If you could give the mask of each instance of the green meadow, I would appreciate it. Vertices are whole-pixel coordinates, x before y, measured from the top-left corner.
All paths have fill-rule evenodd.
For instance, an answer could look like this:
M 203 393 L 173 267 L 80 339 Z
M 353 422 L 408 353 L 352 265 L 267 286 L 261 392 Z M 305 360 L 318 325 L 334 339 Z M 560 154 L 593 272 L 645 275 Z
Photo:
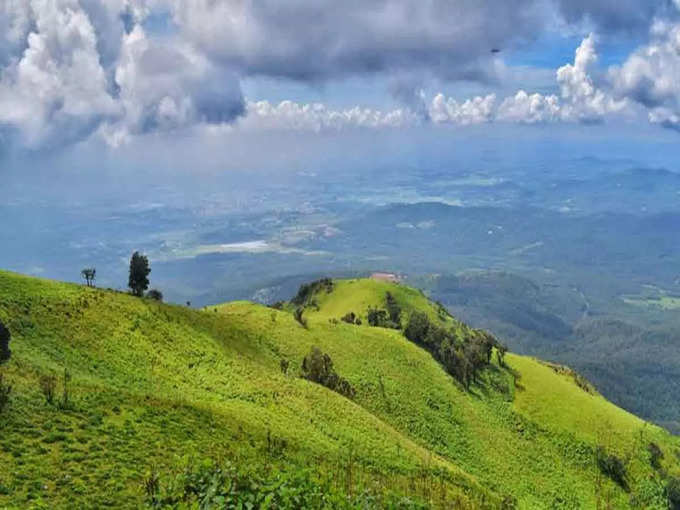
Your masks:
M 470 508 L 567 509 L 626 508 L 669 509 L 669 481 L 680 475 L 680 440 L 606 401 L 592 386 L 567 368 L 508 353 L 501 367 L 496 357 L 467 392 L 427 351 L 406 339 L 401 330 L 368 326 L 367 308 L 383 308 L 388 291 L 402 308 L 402 326 L 414 311 L 421 311 L 448 328 L 469 330 L 418 291 L 407 286 L 370 280 L 339 280 L 314 292 L 301 312 L 306 326 L 295 319 L 292 304 L 276 309 L 246 302 L 228 303 L 195 310 L 119 293 L 0 272 L 0 319 L 11 331 L 12 359 L 0 368 L 4 383 L 12 386 L 9 402 L 0 413 L 0 508 Z M 356 389 L 352 400 L 300 376 L 303 359 L 314 346 L 331 357 L 335 371 Z M 624 480 L 617 480 L 602 467 L 603 454 L 623 470 Z M 351 311 L 363 319 L 360 326 L 339 319 Z

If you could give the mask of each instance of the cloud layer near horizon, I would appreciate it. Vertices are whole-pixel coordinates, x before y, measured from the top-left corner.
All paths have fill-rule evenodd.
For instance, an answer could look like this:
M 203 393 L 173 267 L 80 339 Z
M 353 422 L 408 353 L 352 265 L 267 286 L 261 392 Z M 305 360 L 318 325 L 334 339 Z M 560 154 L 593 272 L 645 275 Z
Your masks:
M 96 135 L 115 147 L 142 133 L 208 126 L 229 129 L 335 130 L 352 127 L 389 128 L 428 122 L 466 124 L 495 121 L 528 123 L 559 122 L 597 123 L 618 115 L 646 115 L 650 122 L 677 129 L 680 125 L 680 53 L 676 6 L 669 0 L 651 2 L 598 0 L 585 2 L 561 0 L 478 1 L 474 0 L 382 0 L 338 2 L 299 0 L 286 3 L 263 0 L 7 0 L 0 5 L 0 144 L 37 148 L 64 146 Z M 434 76 L 441 84 L 464 80 L 488 85 L 502 83 L 505 64 L 490 50 L 518 48 L 556 27 L 567 24 L 582 29 L 587 26 L 606 36 L 614 34 L 649 33 L 648 41 L 634 52 L 620 66 L 604 71 L 598 67 L 596 38 L 588 35 L 576 51 L 574 62 L 557 68 L 553 95 L 522 90 L 500 100 L 495 93 L 461 100 L 439 93 L 428 99 L 417 90 L 400 90 L 394 97 L 409 98 L 402 107 L 386 111 L 363 107 L 335 109 L 325 105 L 245 99 L 240 84 L 245 77 L 263 77 L 314 84 L 359 76 L 407 76 L 415 82 Z

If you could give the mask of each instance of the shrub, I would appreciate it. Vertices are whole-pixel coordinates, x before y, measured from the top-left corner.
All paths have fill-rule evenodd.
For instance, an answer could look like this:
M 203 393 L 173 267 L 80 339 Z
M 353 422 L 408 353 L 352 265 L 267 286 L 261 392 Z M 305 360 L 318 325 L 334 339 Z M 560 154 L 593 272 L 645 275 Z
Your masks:
M 51 374 L 49 375 L 44 375 L 39 378 L 39 385 L 42 392 L 48 404 L 52 404 L 54 402 L 54 398 L 57 382 L 56 377 Z
M 280 361 L 280 368 L 281 370 L 284 375 L 287 374 L 289 367 L 289 362 L 287 359 L 283 358 Z
M 11 335 L 8 328 L 0 321 L 0 364 L 4 362 L 9 360 L 11 356 L 11 352 L 9 348 L 9 343 L 11 339 Z
M 298 307 L 294 312 L 294 316 L 295 320 L 305 328 L 307 328 L 307 322 L 305 318 L 303 317 L 304 309 L 303 307 Z
M 271 471 L 265 470 L 245 470 L 228 463 L 219 465 L 211 460 L 190 464 L 182 471 L 171 478 L 160 480 L 152 473 L 144 484 L 147 503 L 153 508 L 169 508 L 224 509 L 228 508 L 309 509 L 334 509 L 345 510 L 361 508 L 367 510 L 381 508 L 418 509 L 428 507 L 415 500 L 399 499 L 388 491 L 384 496 L 384 504 L 380 504 L 370 491 L 346 492 L 330 480 L 322 480 L 314 470 L 288 467 Z
M 601 472 L 625 490 L 628 491 L 628 486 L 626 478 L 627 474 L 625 464 L 620 458 L 613 454 L 607 453 L 605 449 L 601 446 L 599 446 L 596 451 L 596 456 L 597 464 Z
M 398 304 L 396 300 L 390 292 L 386 292 L 386 307 L 389 318 L 390 321 L 395 325 L 396 329 L 400 329 L 401 325 L 401 308 Z
M 146 293 L 146 297 L 153 300 L 161 302 L 163 301 L 163 294 L 160 290 L 156 289 L 151 289 Z
M 5 407 L 9 404 L 10 398 L 10 394 L 12 389 L 11 385 L 4 382 L 4 377 L 2 373 L 0 373 L 0 414 L 2 413 Z
M 303 359 L 302 368 L 302 377 L 308 380 L 324 386 L 349 398 L 355 397 L 355 390 L 347 380 L 339 376 L 335 371 L 333 367 L 333 363 L 329 355 L 324 353 L 317 347 L 313 347 L 309 354 Z
M 676 477 L 671 477 L 668 481 L 666 487 L 666 494 L 668 501 L 670 510 L 680 510 L 680 478 Z
M 340 318 L 342 321 L 347 323 L 350 324 L 357 324 L 357 320 L 360 325 L 361 322 L 354 312 L 350 312 Z
M 647 448 L 650 455 L 650 463 L 654 469 L 659 470 L 661 467 L 661 461 L 664 457 L 663 451 L 661 449 L 658 444 L 654 442 L 650 442 Z

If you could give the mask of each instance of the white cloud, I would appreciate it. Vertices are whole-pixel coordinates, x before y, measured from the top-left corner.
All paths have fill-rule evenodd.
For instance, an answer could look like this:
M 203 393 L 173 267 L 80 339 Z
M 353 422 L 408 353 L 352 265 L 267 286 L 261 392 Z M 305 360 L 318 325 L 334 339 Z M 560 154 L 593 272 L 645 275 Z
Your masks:
M 680 127 L 680 25 L 666 22 L 657 22 L 652 29 L 650 43 L 640 48 L 627 58 L 622 66 L 610 69 L 610 76 L 616 92 L 621 96 L 630 98 L 648 109 L 648 115 L 650 122 L 676 128 Z
M 680 129 L 680 26 L 668 8 L 638 7 L 638 0 L 601 0 L 568 2 L 560 0 L 479 1 L 475 0 L 350 0 L 341 4 L 328 0 L 263 1 L 229 0 L 0 0 L 0 137 L 32 147 L 57 146 L 86 138 L 96 131 L 112 146 L 144 133 L 217 126 L 218 131 L 270 129 L 319 132 L 358 128 L 396 128 L 424 123 L 469 125 L 496 121 L 526 123 L 557 122 L 597 122 L 636 110 L 645 112 L 650 122 Z M 591 24 L 611 33 L 640 30 L 656 18 L 649 43 L 638 49 L 620 66 L 603 75 L 598 68 L 595 36 L 587 36 L 576 51 L 574 62 L 557 69 L 552 95 L 521 90 L 502 100 L 496 96 L 526 83 L 526 69 L 508 68 L 490 51 L 495 47 L 506 51 L 536 37 L 554 21 L 559 11 L 568 22 Z M 405 107 L 389 109 L 354 107 L 340 109 L 319 103 L 254 101 L 246 103 L 241 94 L 241 78 L 262 76 L 314 83 L 379 73 L 388 79 L 407 75 L 415 86 L 394 86 Z M 467 84 L 485 82 L 485 93 L 465 100 L 438 94 L 427 101 L 419 85 L 434 76 L 439 80 L 467 80 Z M 492 78 L 502 81 L 494 94 L 488 94 Z M 154 29 L 159 19 L 169 22 L 167 31 Z
M 499 108 L 498 119 L 512 122 L 533 123 L 557 121 L 574 122 L 596 122 L 604 120 L 607 116 L 626 113 L 630 106 L 626 98 L 616 99 L 608 89 L 608 84 L 597 85 L 593 77 L 598 58 L 595 46 L 595 38 L 592 34 L 585 38 L 576 50 L 573 64 L 567 64 L 559 68 L 556 73 L 556 81 L 559 87 L 559 95 L 544 95 L 537 93 L 529 94 L 521 89 L 516 95 L 506 98 Z
M 203 56 L 188 46 L 170 41 L 155 41 L 148 38 L 140 25 L 135 25 L 132 31 L 124 36 L 114 78 L 119 90 L 119 101 L 125 112 L 120 122 L 102 127 L 102 133 L 110 144 L 117 145 L 132 135 L 155 130 L 170 130 L 184 127 L 200 122 L 228 122 L 242 113 L 244 107 L 238 78 L 222 73 Z
M 477 124 L 487 122 L 492 120 L 496 98 L 495 94 L 491 94 L 484 97 L 478 96 L 460 103 L 452 98 L 446 98 L 443 94 L 439 93 L 432 100 L 429 110 L 429 115 L 432 121 L 436 123 L 449 123 L 462 125 Z
M 356 107 L 342 110 L 332 109 L 320 103 L 302 104 L 290 101 L 283 101 L 277 104 L 273 104 L 267 101 L 247 102 L 246 116 L 239 122 L 239 127 L 248 129 L 300 130 L 317 132 L 329 130 L 340 130 L 350 128 L 393 128 L 417 124 L 421 119 L 414 113 L 405 109 L 397 109 L 385 112 L 378 110 Z
M 558 97 L 555 95 L 542 95 L 537 93 L 529 94 L 523 90 L 519 90 L 514 96 L 506 98 L 500 106 L 498 113 L 498 117 L 503 120 L 510 122 L 528 123 L 531 124 L 556 121 L 560 119 L 560 106 Z
M 117 109 L 115 102 L 108 91 L 105 73 L 99 62 L 96 34 L 88 16 L 75 0 L 33 0 L 30 5 L 33 14 L 31 30 L 26 39 L 26 47 L 19 58 L 13 60 L 4 70 L 0 79 L 0 123 L 17 127 L 28 145 L 38 145 L 53 137 L 61 141 L 80 138 L 82 131 L 88 131 L 104 117 L 114 115 Z M 17 35 L 22 30 L 17 28 Z
M 562 102 L 561 117 L 566 120 L 591 121 L 598 121 L 609 114 L 621 112 L 626 106 L 626 100 L 616 100 L 609 94 L 594 84 L 592 73 L 597 62 L 598 56 L 595 47 L 595 36 L 591 34 L 582 41 L 576 51 L 574 63 L 560 67 L 557 72 L 557 81 L 559 85 Z

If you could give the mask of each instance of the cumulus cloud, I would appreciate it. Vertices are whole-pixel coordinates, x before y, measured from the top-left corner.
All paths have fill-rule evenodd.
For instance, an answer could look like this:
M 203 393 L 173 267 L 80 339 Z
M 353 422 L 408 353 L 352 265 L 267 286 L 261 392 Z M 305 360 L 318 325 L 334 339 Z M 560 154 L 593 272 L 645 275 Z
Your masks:
M 618 99 L 613 96 L 607 83 L 597 84 L 593 77 L 598 58 L 595 45 L 595 36 L 591 34 L 584 39 L 575 52 L 574 62 L 560 67 L 556 73 L 556 81 L 559 87 L 559 95 L 542 95 L 538 93 L 529 94 L 521 89 L 516 95 L 505 99 L 499 108 L 498 118 L 507 121 L 530 123 L 557 121 L 578 122 L 598 122 L 610 115 L 624 113 L 629 105 L 625 98 Z
M 156 130 L 172 130 L 200 122 L 211 123 L 229 122 L 244 112 L 244 103 L 238 78 L 215 67 L 211 62 L 188 46 L 165 41 L 159 42 L 149 39 L 140 25 L 135 25 L 131 32 L 123 37 L 118 63 L 115 69 L 115 83 L 118 89 L 118 99 L 124 112 L 119 122 L 103 126 L 102 132 L 111 145 L 118 145 L 131 135 Z
M 449 123 L 462 125 L 477 124 L 487 122 L 493 119 L 496 98 L 495 94 L 491 94 L 484 97 L 478 96 L 460 103 L 452 98 L 446 98 L 442 93 L 438 93 L 432 100 L 429 111 L 429 116 L 432 121 L 436 123 Z
M 10 37 L 20 39 L 23 32 L 31 25 L 25 41 L 26 46 L 19 58 L 13 59 L 0 76 L 0 123 L 18 128 L 21 135 L 29 145 L 35 145 L 53 137 L 63 140 L 77 139 L 85 132 L 91 131 L 101 119 L 116 114 L 116 105 L 108 90 L 105 73 L 99 62 L 95 31 L 87 15 L 75 0 L 32 0 L 31 5 L 32 20 L 27 26 L 22 16 L 27 13 L 20 8 L 15 11 L 10 24 L 14 31 Z
M 350 128 L 390 128 L 403 127 L 417 124 L 421 118 L 415 113 L 406 109 L 396 109 L 388 111 L 383 111 L 357 107 L 341 110 L 330 108 L 320 103 L 302 104 L 290 101 L 283 101 L 277 104 L 273 104 L 268 101 L 248 102 L 246 115 L 239 123 L 239 127 L 252 130 L 262 129 L 283 130 L 296 130 L 318 132 L 329 130 L 340 130 Z
M 498 117 L 506 121 L 532 124 L 556 121 L 560 119 L 561 115 L 561 111 L 559 99 L 556 95 L 544 95 L 537 93 L 530 94 L 521 89 L 513 96 L 505 99 L 499 108 Z
M 96 131 L 112 146 L 148 132 L 186 129 L 195 126 L 233 124 L 244 129 L 284 129 L 313 131 L 411 126 L 427 122 L 464 125 L 496 121 L 532 123 L 561 121 L 596 122 L 629 111 L 632 103 L 647 109 L 649 121 L 673 127 L 680 125 L 680 107 L 677 9 L 670 0 L 640 4 L 639 0 L 518 0 L 510 3 L 505 0 L 351 0 L 341 3 L 330 0 L 259 1 L 235 0 L 1 0 L 0 5 L 0 134 L 5 144 L 9 136 L 30 147 L 56 146 L 86 138 Z M 635 52 L 623 65 L 603 75 L 598 68 L 594 36 L 587 37 L 576 51 L 574 62 L 557 69 L 554 94 L 519 92 L 500 101 L 493 93 L 462 100 L 439 94 L 429 101 L 422 90 L 425 79 L 479 81 L 490 87 L 508 71 L 491 49 L 507 50 L 539 36 L 558 16 L 570 23 L 586 23 L 604 32 L 638 31 L 655 21 L 650 42 Z M 393 81 L 390 90 L 404 107 L 384 110 L 359 107 L 339 109 L 317 103 L 245 101 L 239 84 L 244 77 L 265 77 L 314 83 L 380 73 Z M 165 32 L 152 28 L 159 17 L 169 22 Z
M 647 108 L 650 122 L 659 124 L 676 129 L 680 128 L 680 25 L 667 22 L 659 22 L 654 25 L 650 43 L 638 49 L 619 67 L 612 68 L 609 73 L 616 92 L 623 97 L 627 97 Z

